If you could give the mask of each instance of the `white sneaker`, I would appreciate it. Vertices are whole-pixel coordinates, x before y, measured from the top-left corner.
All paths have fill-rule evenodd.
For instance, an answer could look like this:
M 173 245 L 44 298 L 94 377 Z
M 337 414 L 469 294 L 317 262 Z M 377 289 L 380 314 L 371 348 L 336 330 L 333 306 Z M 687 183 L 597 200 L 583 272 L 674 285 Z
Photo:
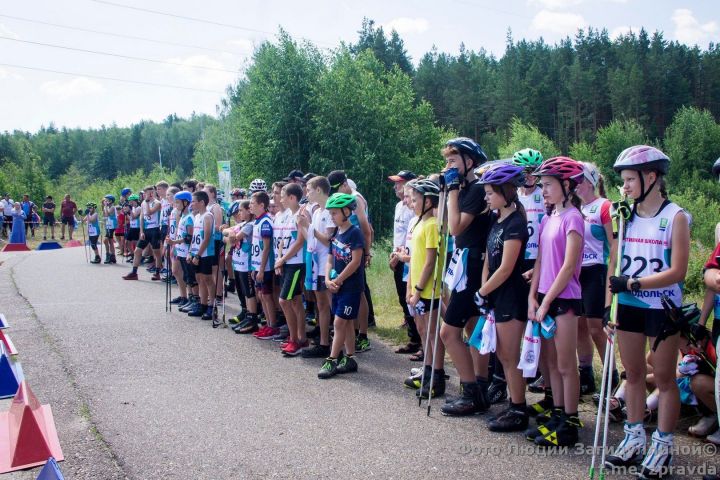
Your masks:
M 630 426 L 626 423 L 624 427 L 625 437 L 615 450 L 612 452 L 613 454 L 606 457 L 605 466 L 610 469 L 617 467 L 626 467 L 639 464 L 645 455 L 646 447 L 646 435 L 642 424 Z
M 688 431 L 689 435 L 696 437 L 705 437 L 718 429 L 718 424 L 717 417 L 714 413 L 713 415 L 702 416 L 696 424 L 689 427 Z
M 423 370 L 423 367 L 415 367 L 410 369 L 410 374 L 411 376 L 415 376 L 419 374 L 422 374 Z
M 720 445 L 720 428 L 713 433 L 709 435 L 705 438 L 706 441 L 717 445 Z
M 642 463 L 641 470 L 637 477 L 641 479 L 660 479 L 669 475 L 672 462 L 673 434 L 668 434 L 662 437 L 657 430 L 653 433 L 651 445 Z

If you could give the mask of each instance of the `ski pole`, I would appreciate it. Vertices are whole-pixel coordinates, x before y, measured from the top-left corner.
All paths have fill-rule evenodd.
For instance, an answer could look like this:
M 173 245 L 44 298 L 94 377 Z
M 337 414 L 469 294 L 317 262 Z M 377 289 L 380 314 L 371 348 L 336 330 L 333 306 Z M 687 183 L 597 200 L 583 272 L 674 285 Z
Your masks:
M 433 284 L 428 313 L 426 330 L 423 355 L 423 368 L 420 386 L 421 391 L 418 400 L 418 406 L 421 406 L 423 398 L 422 391 L 425 384 L 425 356 L 428 354 L 430 338 L 430 321 L 435 303 L 437 294 L 437 270 L 440 264 L 440 255 L 442 250 L 443 230 L 443 221 L 446 205 L 446 192 L 442 191 L 439 203 L 442 207 L 439 213 L 438 232 L 438 245 L 433 274 Z M 431 367 L 432 370 L 434 363 L 434 359 L 435 353 L 433 350 L 433 357 Z M 429 380 L 432 382 L 432 372 Z M 432 383 L 430 383 L 430 391 L 432 388 Z
M 216 291 L 212 292 L 214 296 L 213 307 L 213 311 L 212 328 L 218 328 L 221 324 L 218 319 L 217 306 L 217 298 Z M 218 257 L 218 267 L 216 273 L 216 286 L 219 281 L 220 275 L 220 266 L 219 264 L 221 260 L 224 262 L 224 254 L 225 248 L 224 243 L 220 250 Z M 225 328 L 226 326 L 224 316 L 222 322 Z
M 596 421 L 592 458 L 589 473 L 589 478 L 594 480 L 601 418 L 604 405 L 603 440 L 601 458 L 599 469 L 601 480 L 605 479 L 605 461 L 607 445 L 607 434 L 609 419 L 609 406 L 612 390 L 612 367 L 614 363 L 614 351 L 615 347 L 614 326 L 617 321 L 617 312 L 618 298 L 617 294 L 613 294 L 612 298 L 610 315 L 613 326 L 608 335 L 608 340 L 603 367 L 603 377 L 601 385 L 601 392 Z M 615 276 L 619 276 L 621 272 L 622 254 L 622 246 L 624 237 L 625 221 L 629 216 L 629 211 L 625 201 L 625 195 L 621 193 L 621 197 L 615 215 L 618 222 L 618 236 L 617 255 L 615 269 Z
M 81 220 L 81 226 L 83 237 L 83 247 L 85 255 L 86 263 L 88 263 L 89 262 L 87 248 L 87 242 L 86 238 L 84 225 L 84 221 Z
M 432 395 L 432 383 L 434 380 L 435 371 L 434 366 L 438 348 L 441 322 L 441 307 L 438 305 L 436 316 L 434 345 L 433 348 L 433 354 L 431 374 L 431 387 L 429 391 L 427 414 L 427 416 L 430 416 Z M 445 272 L 447 264 L 447 252 L 443 255 L 441 272 Z M 446 230 L 444 237 L 444 242 L 445 248 L 447 248 L 449 237 L 449 231 L 445 225 Z M 437 301 L 442 302 L 442 283 L 440 286 L 440 297 Z

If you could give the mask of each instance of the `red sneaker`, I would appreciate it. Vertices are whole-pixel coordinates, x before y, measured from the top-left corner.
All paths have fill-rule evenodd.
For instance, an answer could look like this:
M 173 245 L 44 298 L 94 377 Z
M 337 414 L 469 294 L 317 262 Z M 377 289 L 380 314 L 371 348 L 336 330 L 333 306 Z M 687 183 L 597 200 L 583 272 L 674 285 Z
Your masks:
M 131 272 L 122 277 L 125 280 L 138 280 L 138 276 L 137 273 Z
M 256 338 L 263 340 L 268 340 L 273 339 L 271 338 L 279 333 L 279 329 L 278 328 L 270 327 L 265 327 L 268 329 L 261 335 L 256 335 Z
M 252 335 L 257 338 L 258 338 L 262 335 L 264 335 L 267 333 L 267 329 L 271 327 L 265 326 L 263 326 L 263 327 Z
M 288 342 L 287 346 L 282 349 L 282 353 L 287 356 L 296 356 L 300 354 L 302 349 L 309 346 L 308 339 L 303 342 Z

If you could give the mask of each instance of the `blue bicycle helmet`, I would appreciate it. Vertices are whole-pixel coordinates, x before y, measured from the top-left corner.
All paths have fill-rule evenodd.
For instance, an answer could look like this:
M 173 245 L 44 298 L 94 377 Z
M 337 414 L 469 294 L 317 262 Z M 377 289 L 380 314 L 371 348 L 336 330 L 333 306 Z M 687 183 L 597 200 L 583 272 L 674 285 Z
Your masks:
M 181 192 L 176 193 L 174 197 L 175 200 L 185 201 L 189 203 L 192 202 L 192 194 L 189 192 L 185 191 L 181 191 Z

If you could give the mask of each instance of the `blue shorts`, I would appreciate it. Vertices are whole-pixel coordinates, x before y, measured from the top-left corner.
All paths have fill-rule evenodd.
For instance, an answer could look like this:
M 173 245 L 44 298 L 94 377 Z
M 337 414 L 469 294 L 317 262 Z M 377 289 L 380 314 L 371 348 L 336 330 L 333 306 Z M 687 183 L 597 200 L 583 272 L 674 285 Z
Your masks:
M 357 319 L 362 292 L 358 291 L 359 292 L 340 292 L 333 295 L 332 302 L 332 311 L 335 316 L 347 320 L 352 320 Z

